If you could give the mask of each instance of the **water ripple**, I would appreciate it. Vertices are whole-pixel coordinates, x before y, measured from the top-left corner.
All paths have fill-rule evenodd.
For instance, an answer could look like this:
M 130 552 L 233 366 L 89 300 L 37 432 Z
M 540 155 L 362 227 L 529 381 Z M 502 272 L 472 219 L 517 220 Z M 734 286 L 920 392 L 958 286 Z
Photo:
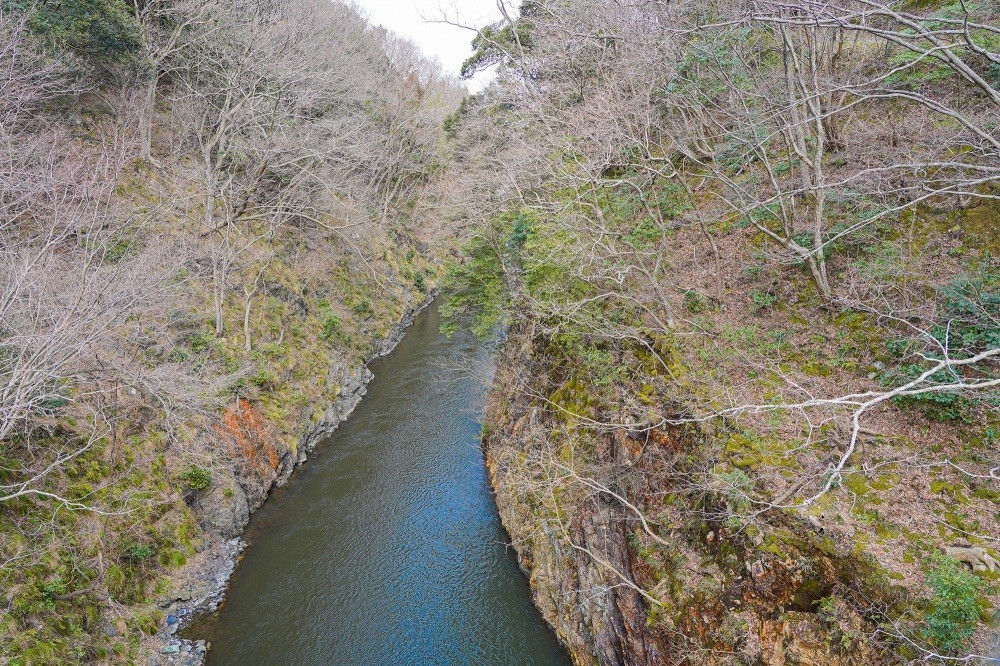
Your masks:
M 530 603 L 527 585 L 505 543 L 508 538 L 499 524 L 477 442 L 483 387 L 474 376 L 488 366 L 485 349 L 466 339 L 447 340 L 438 333 L 439 320 L 434 308 L 420 316 L 396 352 L 372 365 L 376 377 L 353 417 L 318 452 L 312 461 L 253 518 L 249 532 L 251 544 L 233 580 L 228 602 L 216 620 L 198 630 L 213 643 L 208 666 L 297 665 L 369 666 L 374 665 L 564 666 L 569 662 Z

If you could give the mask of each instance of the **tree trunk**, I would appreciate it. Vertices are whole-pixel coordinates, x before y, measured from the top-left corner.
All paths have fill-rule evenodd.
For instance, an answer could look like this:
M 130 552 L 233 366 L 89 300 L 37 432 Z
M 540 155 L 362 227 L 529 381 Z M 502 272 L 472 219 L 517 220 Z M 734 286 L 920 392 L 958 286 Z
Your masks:
M 139 134 L 141 157 L 149 162 L 156 163 L 151 154 L 153 124 L 155 109 L 156 92 L 158 81 L 158 71 L 154 71 L 149 82 L 147 83 L 143 101 L 143 106 L 140 112 L 140 121 Z
M 213 263 L 213 288 L 215 319 L 215 333 L 216 337 L 221 337 L 224 333 L 224 320 L 223 309 L 225 294 L 225 282 L 224 269 L 220 267 L 218 257 Z
M 249 354 L 252 350 L 251 334 L 250 329 L 250 317 L 252 305 L 252 299 L 256 289 L 256 288 L 248 292 L 245 287 L 244 290 L 246 295 L 243 322 L 243 329 L 245 341 L 244 346 L 245 351 Z

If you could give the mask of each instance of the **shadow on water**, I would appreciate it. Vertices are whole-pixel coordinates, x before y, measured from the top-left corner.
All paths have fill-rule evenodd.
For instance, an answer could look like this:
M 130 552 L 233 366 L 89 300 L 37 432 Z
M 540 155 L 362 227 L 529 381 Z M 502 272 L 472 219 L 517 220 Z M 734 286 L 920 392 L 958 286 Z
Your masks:
M 355 413 L 252 519 L 245 538 L 251 543 L 233 578 L 226 605 L 217 613 L 184 633 L 211 641 L 208 666 L 271 664 L 356 666 L 391 665 L 561 666 L 570 664 L 552 633 L 531 604 L 527 585 L 501 527 L 489 485 L 478 440 L 484 393 L 482 378 L 490 373 L 488 350 L 475 340 L 458 336 L 450 340 L 440 334 L 437 307 L 431 307 L 419 316 L 396 351 L 371 365 L 376 377 Z

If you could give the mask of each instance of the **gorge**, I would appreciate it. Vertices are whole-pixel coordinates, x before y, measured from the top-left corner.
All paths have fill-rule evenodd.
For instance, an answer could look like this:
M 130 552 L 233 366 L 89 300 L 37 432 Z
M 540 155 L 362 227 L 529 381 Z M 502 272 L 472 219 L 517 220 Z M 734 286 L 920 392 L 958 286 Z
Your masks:
M 359 7 L 331 0 L 0 0 L 0 649 L 0 662 L 14 666 L 77 664 L 466 663 L 643 666 L 993 664 L 1000 645 L 1000 5 L 966 0 L 684 0 L 531 0 L 499 4 L 495 23 L 470 25 L 457 6 L 432 19 L 468 29 L 473 41 L 461 77 L 490 72 L 489 84 L 474 94 L 406 39 L 369 23 Z
M 247 528 L 248 547 L 233 579 L 218 619 L 189 629 L 187 635 L 212 641 L 207 664 L 286 663 L 327 665 L 334 654 L 337 664 L 408 663 L 568 665 L 551 633 L 532 606 L 527 587 L 496 514 L 477 439 L 490 361 L 485 346 L 469 336 L 443 337 L 435 306 L 418 317 L 397 349 L 370 366 L 375 376 L 358 408 L 286 487 L 275 491 Z

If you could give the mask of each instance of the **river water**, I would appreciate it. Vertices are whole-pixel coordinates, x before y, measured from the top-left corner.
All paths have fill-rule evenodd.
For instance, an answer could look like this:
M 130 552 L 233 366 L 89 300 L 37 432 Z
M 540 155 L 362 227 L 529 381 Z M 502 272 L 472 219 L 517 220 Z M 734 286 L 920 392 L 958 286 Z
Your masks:
M 529 588 L 501 526 L 486 475 L 478 440 L 484 396 L 483 377 L 489 370 L 489 357 L 481 342 L 457 336 L 450 340 L 440 334 L 437 307 L 423 311 L 395 351 L 371 365 L 375 378 L 354 414 L 252 518 L 245 538 L 251 543 L 233 578 L 223 610 L 185 633 L 212 641 L 208 666 L 300 665 L 369 666 L 393 665 L 564 666 L 570 663 L 530 601 Z

